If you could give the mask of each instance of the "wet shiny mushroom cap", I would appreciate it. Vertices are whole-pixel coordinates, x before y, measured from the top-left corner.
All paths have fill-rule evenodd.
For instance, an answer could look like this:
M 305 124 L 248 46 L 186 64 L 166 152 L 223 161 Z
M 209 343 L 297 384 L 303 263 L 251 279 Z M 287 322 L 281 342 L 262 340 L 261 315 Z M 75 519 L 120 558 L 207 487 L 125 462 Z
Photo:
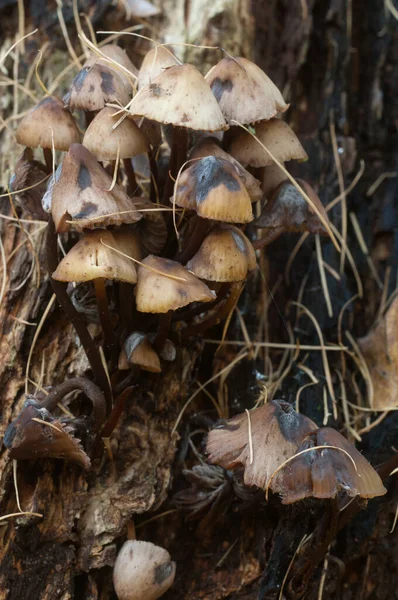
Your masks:
M 141 312 L 156 313 L 166 313 L 170 310 L 176 310 L 193 302 L 209 302 L 215 299 L 215 294 L 202 282 L 180 264 L 171 260 L 150 255 L 142 261 L 138 269 L 138 279 L 135 291 L 137 310 Z
M 209 156 L 213 156 L 227 160 L 233 164 L 247 191 L 252 202 L 260 200 L 263 196 L 260 181 L 258 180 L 241 165 L 236 159 L 221 148 L 217 139 L 213 137 L 204 137 L 195 145 L 190 154 L 190 159 L 194 159 L 203 158 Z
M 140 154 L 148 152 L 149 146 L 147 139 L 133 120 L 129 118 L 125 118 L 119 123 L 121 114 L 115 116 L 116 109 L 109 107 L 105 107 L 97 114 L 88 127 L 83 138 L 83 145 L 100 161 L 115 161 L 119 153 L 119 159 L 124 159 L 131 158 Z M 114 127 L 118 122 L 118 126 Z
M 128 234 L 120 234 L 116 231 L 112 232 L 105 230 L 99 230 L 91 232 L 86 232 L 83 236 L 72 248 L 60 262 L 56 270 L 52 275 L 53 279 L 66 282 L 80 282 L 91 281 L 98 278 L 102 278 L 121 281 L 134 284 L 137 280 L 136 268 L 134 262 L 107 247 L 114 248 L 138 260 L 141 256 L 139 238 L 135 232 L 129 233 L 130 240 L 122 239 Z M 103 245 L 103 241 L 108 246 Z
M 71 144 L 79 142 L 80 138 L 79 131 L 72 115 L 59 99 L 53 96 L 46 96 L 35 106 L 27 113 L 18 126 L 16 133 L 16 139 L 19 144 L 34 148 L 38 147 L 66 151 L 68 150 Z
M 198 277 L 209 281 L 224 282 L 230 282 L 243 281 L 249 272 L 257 267 L 255 252 L 251 243 L 241 230 L 236 227 L 229 225 L 222 225 L 211 230 L 204 239 L 198 251 L 191 260 L 187 263 L 186 267 Z
M 287 123 L 279 119 L 272 119 L 270 120 L 257 123 L 255 127 L 255 135 L 274 156 L 280 162 L 286 162 L 292 160 L 307 160 L 308 156 L 296 135 Z M 244 166 L 263 167 L 273 165 L 274 161 L 253 136 L 245 130 L 238 128 L 228 146 L 228 152 Z
M 150 542 L 130 540 L 124 543 L 116 559 L 113 574 L 113 581 L 118 600 L 155 600 L 161 596 L 170 588 L 174 581 L 176 566 L 169 554 L 165 549 Z
M 233 58 L 225 57 L 210 70 L 205 77 L 211 88 L 214 95 L 219 103 L 222 112 L 229 124 L 235 121 L 244 124 L 254 123 L 258 121 L 271 119 L 278 113 L 286 111 L 289 106 L 284 100 L 279 90 L 267 75 L 256 65 L 247 59 L 240 57 Z
M 51 211 L 57 232 L 62 233 L 68 231 L 72 225 L 67 221 L 73 221 L 73 227 L 79 231 L 85 228 L 105 227 L 111 225 L 120 225 L 124 223 L 135 223 L 142 217 L 135 207 L 133 200 L 129 198 L 122 188 L 116 183 L 112 188 L 112 178 L 99 164 L 93 155 L 83 146 L 79 144 L 73 144 L 65 157 L 52 189 Z
M 324 226 L 317 215 L 302 195 L 297 189 L 289 180 L 285 180 L 274 192 L 270 199 L 263 209 L 261 215 L 255 222 L 255 226 L 260 228 L 279 229 L 289 232 L 302 232 L 307 231 L 311 233 L 327 233 Z M 297 179 L 297 182 L 303 189 L 324 217 L 327 222 L 328 220 L 327 213 L 314 189 L 304 180 Z
M 132 365 L 136 365 L 147 371 L 155 373 L 161 373 L 161 367 L 159 357 L 153 348 L 149 340 L 147 335 L 141 332 L 134 332 L 128 336 L 124 343 L 123 348 L 128 362 Z
M 152 82 L 141 88 L 134 98 L 130 106 L 130 111 L 133 116 L 142 116 L 157 122 L 196 130 L 211 131 L 223 130 L 227 128 L 224 118 L 216 101 L 207 83 L 199 71 L 193 65 L 185 64 L 170 67 L 158 75 Z
M 138 74 L 138 85 L 140 89 L 146 85 L 152 83 L 155 78 L 168 68 L 179 64 L 179 62 L 171 51 L 163 46 L 158 45 L 153 48 L 145 55 Z
M 193 210 L 201 217 L 231 223 L 246 223 L 253 220 L 251 201 L 248 193 L 234 167 L 229 161 L 212 156 L 208 156 L 197 161 L 180 174 L 174 200 L 178 206 Z

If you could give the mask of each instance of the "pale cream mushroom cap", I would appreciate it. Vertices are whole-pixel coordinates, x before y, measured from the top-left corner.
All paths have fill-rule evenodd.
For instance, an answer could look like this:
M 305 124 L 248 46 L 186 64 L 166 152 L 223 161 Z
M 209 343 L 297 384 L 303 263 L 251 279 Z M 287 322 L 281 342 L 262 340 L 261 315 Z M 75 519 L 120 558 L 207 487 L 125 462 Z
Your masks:
M 178 61 L 171 51 L 160 45 L 154 47 L 145 55 L 138 74 L 138 84 L 139 88 L 149 84 L 166 69 L 179 64 Z

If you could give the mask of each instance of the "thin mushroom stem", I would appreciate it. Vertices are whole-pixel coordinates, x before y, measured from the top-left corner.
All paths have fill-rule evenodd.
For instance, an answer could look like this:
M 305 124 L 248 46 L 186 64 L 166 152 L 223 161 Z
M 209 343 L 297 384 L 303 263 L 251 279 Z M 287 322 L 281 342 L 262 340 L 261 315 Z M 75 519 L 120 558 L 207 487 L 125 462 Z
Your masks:
M 202 243 L 208 228 L 209 222 L 207 219 L 204 219 L 197 215 L 196 218 L 193 229 L 189 236 L 186 244 L 182 251 L 177 255 L 176 260 L 182 264 L 186 264 L 196 253 L 198 251 L 201 244 Z
M 158 329 L 154 343 L 155 350 L 158 352 L 162 351 L 165 344 L 170 327 L 173 310 L 169 310 L 168 312 L 160 315 Z
M 188 139 L 187 128 L 174 126 L 173 129 L 171 151 L 169 165 L 169 172 L 167 175 L 164 190 L 163 203 L 168 206 L 169 200 L 173 194 L 174 183 L 180 169 L 186 160 L 187 152 Z
M 95 421 L 95 429 L 98 430 L 102 427 L 106 417 L 106 401 L 104 396 L 99 387 L 89 380 L 82 377 L 80 378 L 73 378 L 65 381 L 53 388 L 41 403 L 41 407 L 45 408 L 50 412 L 62 401 L 67 394 L 77 390 L 83 392 L 92 403 L 93 407 L 93 414 Z
M 56 269 L 58 265 L 58 255 L 57 236 L 53 220 L 50 216 L 48 223 L 47 238 L 47 267 L 50 277 L 51 285 L 59 303 L 75 330 L 85 351 L 97 384 L 105 396 L 108 410 L 110 410 L 112 403 L 112 396 L 108 380 L 99 352 L 95 343 L 89 333 L 83 317 L 75 308 L 67 292 L 67 284 L 58 281 L 52 278 L 52 274 Z
M 151 148 L 148 153 L 148 157 L 150 169 L 150 174 L 151 178 L 150 185 L 150 198 L 151 202 L 156 203 L 160 200 L 158 196 L 159 192 L 158 170 L 157 168 L 156 153 L 154 148 Z
M 100 321 L 104 337 L 105 343 L 111 350 L 116 345 L 116 341 L 112 323 L 111 314 L 110 312 L 105 283 L 105 278 L 100 277 L 94 280 L 95 293 Z
M 131 158 L 123 159 L 123 162 L 128 182 L 127 193 L 135 196 L 139 195 L 140 189 L 137 183 L 136 179 L 133 165 L 131 160 Z
M 53 169 L 53 157 L 52 150 L 49 148 L 43 148 L 43 154 L 46 166 L 48 173 L 52 173 Z

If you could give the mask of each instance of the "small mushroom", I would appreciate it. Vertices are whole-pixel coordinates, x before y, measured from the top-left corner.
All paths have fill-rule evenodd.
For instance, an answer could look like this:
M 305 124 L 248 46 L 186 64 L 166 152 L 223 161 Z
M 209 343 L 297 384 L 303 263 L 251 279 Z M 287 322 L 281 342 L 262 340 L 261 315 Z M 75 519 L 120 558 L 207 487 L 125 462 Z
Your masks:
M 279 90 L 267 75 L 254 63 L 242 57 L 225 57 L 210 70 L 205 77 L 213 92 L 228 123 L 235 121 L 245 124 L 253 123 L 272 118 L 278 113 L 286 111 L 289 106 L 284 100 Z
M 151 84 L 156 77 L 161 74 L 164 70 L 176 65 L 181 64 L 170 50 L 161 45 L 157 45 L 147 53 L 144 58 L 138 73 L 138 83 L 139 89 L 147 85 Z
M 119 2 L 122 7 L 126 12 L 126 18 L 138 18 L 145 19 L 149 17 L 158 15 L 161 12 L 160 9 L 147 0 L 119 0 Z
M 118 600 L 155 600 L 164 594 L 172 585 L 174 581 L 176 566 L 167 550 L 150 542 L 133 540 L 128 540 L 123 545 L 117 556 L 113 573 L 113 581 Z
M 122 352 L 119 361 L 122 360 L 122 365 L 125 366 L 124 361 L 124 357 L 126 360 L 128 365 L 135 365 L 146 371 L 157 373 L 161 373 L 161 367 L 159 357 L 153 348 L 147 335 L 141 332 L 134 332 L 128 336 L 124 343 Z

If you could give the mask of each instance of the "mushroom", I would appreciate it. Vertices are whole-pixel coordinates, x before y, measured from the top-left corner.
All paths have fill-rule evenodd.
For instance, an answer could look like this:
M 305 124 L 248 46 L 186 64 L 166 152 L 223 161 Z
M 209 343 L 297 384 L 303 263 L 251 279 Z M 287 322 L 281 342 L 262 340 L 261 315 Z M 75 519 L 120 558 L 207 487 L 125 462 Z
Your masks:
M 72 144 L 62 164 L 61 172 L 53 186 L 51 212 L 57 232 L 63 233 L 69 230 L 72 225 L 67 222 L 73 220 L 73 227 L 79 231 L 85 228 L 91 228 L 137 222 L 141 217 L 132 201 L 117 183 L 112 188 L 112 179 L 108 174 L 98 163 L 93 155 L 83 146 L 79 144 Z
M 278 113 L 286 111 L 289 106 L 284 100 L 279 90 L 267 75 L 254 63 L 242 57 L 225 57 L 209 70 L 205 78 L 211 88 L 214 95 L 219 103 L 222 112 L 226 120 L 230 124 L 234 121 L 244 124 L 254 123 L 263 120 L 272 118 Z
M 157 45 L 147 53 L 144 58 L 138 73 L 138 83 L 139 89 L 152 83 L 155 78 L 169 68 L 181 64 L 170 50 L 161 45 Z
M 161 12 L 160 9 L 155 6 L 147 0 L 120 0 L 118 2 L 125 11 L 127 19 L 132 17 L 137 18 L 145 19 L 149 17 L 158 15 Z
M 149 151 L 149 145 L 147 139 L 140 129 L 132 119 L 125 118 L 113 129 L 120 117 L 115 115 L 115 110 L 110 107 L 105 107 L 99 112 L 91 122 L 86 131 L 83 140 L 83 145 L 96 157 L 98 161 L 115 161 L 118 157 L 123 161 L 129 185 L 128 191 L 135 193 L 137 189 L 137 185 L 133 168 L 131 158 Z
M 45 161 L 48 172 L 52 172 L 53 166 L 52 149 L 64 151 L 68 151 L 69 147 L 80 140 L 80 135 L 76 124 L 69 110 L 65 108 L 60 100 L 53 96 L 46 96 L 35 106 L 29 110 L 18 126 L 16 133 L 16 139 L 18 143 L 30 148 L 42 147 Z
M 118 71 L 119 75 L 125 80 L 127 84 L 130 84 L 131 76 L 136 77 L 138 74 L 138 70 L 128 56 L 125 50 L 115 44 L 106 44 L 100 48 L 101 54 L 100 56 L 92 52 L 86 61 L 83 66 L 88 67 L 97 64 L 109 66 Z M 127 70 L 130 73 L 126 73 Z
M 15 193 L 16 203 L 34 219 L 44 220 L 48 220 L 48 215 L 41 204 L 42 198 L 46 191 L 46 181 L 48 178 L 48 170 L 45 165 L 33 159 L 33 152 L 31 148 L 25 148 L 25 149 L 15 166 L 14 174 L 12 176 L 9 183 L 10 190 Z
M 136 365 L 146 371 L 157 373 L 161 373 L 161 367 L 159 357 L 153 348 L 146 334 L 141 332 L 134 332 L 128 336 L 124 343 L 122 351 L 119 358 L 119 369 L 124 368 L 128 368 L 132 365 Z
M 155 600 L 164 594 L 172 585 L 174 581 L 176 566 L 170 555 L 165 549 L 150 542 L 134 540 L 128 540 L 123 545 L 119 552 L 115 562 L 113 573 L 113 581 L 118 600 Z

